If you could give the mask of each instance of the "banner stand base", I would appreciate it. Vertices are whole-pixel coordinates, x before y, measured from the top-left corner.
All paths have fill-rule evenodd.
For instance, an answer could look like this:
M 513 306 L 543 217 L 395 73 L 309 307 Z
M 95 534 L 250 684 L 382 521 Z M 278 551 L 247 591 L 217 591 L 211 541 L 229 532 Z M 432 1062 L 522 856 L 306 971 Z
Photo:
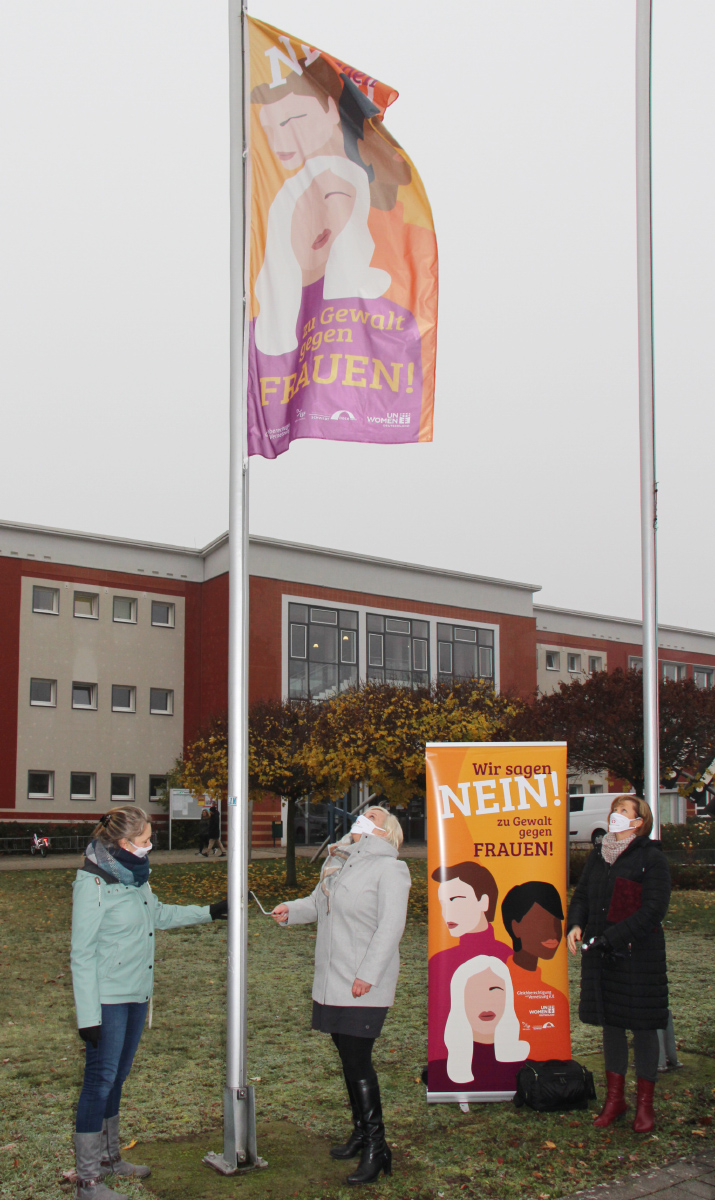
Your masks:
M 249 1086 L 245 1088 L 234 1088 L 226 1087 L 224 1091 L 224 1142 L 223 1155 L 216 1152 L 210 1152 L 202 1159 L 203 1163 L 223 1175 L 232 1175 L 243 1174 L 255 1169 L 265 1169 L 269 1164 L 257 1154 L 256 1137 L 254 1088 Z
M 513 1090 L 509 1092 L 432 1092 L 426 1091 L 426 1099 L 428 1103 L 458 1103 L 464 1112 L 469 1110 L 465 1107 L 470 1103 L 511 1102 L 516 1094 Z

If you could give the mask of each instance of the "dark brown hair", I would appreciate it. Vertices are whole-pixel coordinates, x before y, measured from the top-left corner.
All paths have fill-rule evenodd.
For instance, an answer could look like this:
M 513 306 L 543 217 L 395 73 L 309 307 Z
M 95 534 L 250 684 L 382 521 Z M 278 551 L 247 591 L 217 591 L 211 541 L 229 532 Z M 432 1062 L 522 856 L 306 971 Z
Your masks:
M 641 818 L 643 824 L 634 830 L 637 837 L 648 837 L 652 831 L 653 823 L 653 815 L 650 807 L 645 800 L 638 796 L 633 794 L 623 794 L 614 798 L 609 811 L 609 815 L 613 812 L 616 805 L 622 801 L 630 801 L 634 806 L 636 811 L 635 818 Z
M 494 919 L 498 895 L 498 888 L 493 876 L 488 869 L 475 862 L 463 862 L 453 866 L 437 868 L 432 874 L 431 878 L 439 883 L 454 879 L 459 879 L 473 889 L 478 900 L 483 895 L 487 894 L 489 901 L 489 906 L 486 912 L 487 920 L 491 923 Z

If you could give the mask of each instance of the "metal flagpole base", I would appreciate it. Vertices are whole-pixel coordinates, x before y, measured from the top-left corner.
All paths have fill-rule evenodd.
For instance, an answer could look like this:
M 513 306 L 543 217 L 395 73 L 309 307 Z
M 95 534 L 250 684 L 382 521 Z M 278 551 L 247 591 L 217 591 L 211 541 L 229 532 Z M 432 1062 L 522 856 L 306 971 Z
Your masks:
M 224 1153 L 210 1152 L 201 1161 L 222 1175 L 233 1175 L 245 1173 L 254 1169 L 267 1168 L 268 1162 L 257 1155 L 254 1088 L 249 1086 L 245 1088 L 224 1088 Z

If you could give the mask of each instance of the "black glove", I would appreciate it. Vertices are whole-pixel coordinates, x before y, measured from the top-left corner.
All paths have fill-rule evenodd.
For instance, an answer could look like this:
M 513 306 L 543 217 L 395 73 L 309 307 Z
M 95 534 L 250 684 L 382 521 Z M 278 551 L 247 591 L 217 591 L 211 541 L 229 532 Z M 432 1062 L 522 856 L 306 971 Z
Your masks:
M 582 951 L 597 951 L 603 954 L 609 954 L 613 953 L 610 944 L 603 934 L 590 939 L 583 944 Z
M 81 1039 L 87 1043 L 88 1041 L 96 1049 L 101 1036 L 101 1024 L 89 1027 L 79 1028 L 78 1033 Z
M 228 902 L 226 898 L 222 900 L 210 905 L 209 908 L 212 921 L 223 919 L 223 920 L 227 919 L 228 911 Z

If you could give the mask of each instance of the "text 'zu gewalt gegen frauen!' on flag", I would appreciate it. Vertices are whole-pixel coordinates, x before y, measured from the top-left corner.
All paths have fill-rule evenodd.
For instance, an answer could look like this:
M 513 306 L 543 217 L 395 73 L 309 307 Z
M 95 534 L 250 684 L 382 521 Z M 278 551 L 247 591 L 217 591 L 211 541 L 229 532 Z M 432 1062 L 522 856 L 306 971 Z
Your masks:
M 263 23 L 249 17 L 250 77 L 250 283 L 248 410 L 248 453 L 273 458 L 287 450 L 293 438 L 309 438 L 391 444 L 432 440 L 438 280 L 436 243 L 430 207 L 421 181 L 411 161 L 383 124 L 383 114 L 399 93 L 345 63 Z

